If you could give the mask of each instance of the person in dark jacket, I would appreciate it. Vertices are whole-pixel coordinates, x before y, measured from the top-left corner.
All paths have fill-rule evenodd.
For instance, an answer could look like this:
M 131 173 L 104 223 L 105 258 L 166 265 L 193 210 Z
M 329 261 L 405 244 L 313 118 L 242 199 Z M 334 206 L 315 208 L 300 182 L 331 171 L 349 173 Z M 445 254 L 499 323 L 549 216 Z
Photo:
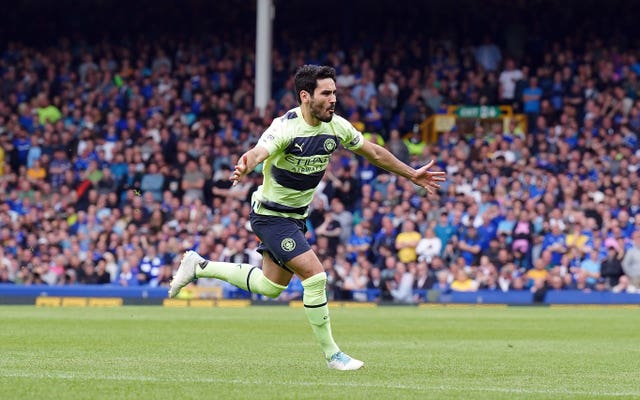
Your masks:
M 613 242 L 606 243 L 607 251 L 607 256 L 601 263 L 601 277 L 605 280 L 605 284 L 609 287 L 615 287 L 619 282 L 620 277 L 624 274 L 622 267 L 622 260 L 624 257 L 624 250 L 619 248 L 614 240 Z

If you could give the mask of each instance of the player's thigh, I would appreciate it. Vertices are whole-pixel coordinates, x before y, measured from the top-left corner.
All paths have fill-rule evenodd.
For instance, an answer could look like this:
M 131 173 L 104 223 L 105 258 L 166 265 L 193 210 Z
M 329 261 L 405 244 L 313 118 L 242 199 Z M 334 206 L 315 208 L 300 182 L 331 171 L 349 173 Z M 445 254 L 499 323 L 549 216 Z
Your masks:
M 324 267 L 313 250 L 309 250 L 299 255 L 286 262 L 286 266 L 297 274 L 301 280 L 304 280 L 319 273 L 324 272 Z
M 293 271 L 302 281 L 319 273 L 324 272 L 324 269 L 316 254 L 311 250 L 308 251 L 297 256 L 285 263 L 286 269 L 285 269 L 273 260 L 268 252 L 263 252 L 263 272 L 265 276 L 273 282 L 286 286 L 290 281 L 293 274 L 289 271 Z

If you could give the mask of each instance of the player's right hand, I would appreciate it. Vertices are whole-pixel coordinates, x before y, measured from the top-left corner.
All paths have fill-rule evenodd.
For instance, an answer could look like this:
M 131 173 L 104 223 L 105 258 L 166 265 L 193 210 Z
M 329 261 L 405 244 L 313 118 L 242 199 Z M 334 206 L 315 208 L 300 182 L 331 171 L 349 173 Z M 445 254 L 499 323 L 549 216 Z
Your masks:
M 245 153 L 238 161 L 230 178 L 231 181 L 233 181 L 233 186 L 235 186 L 247 173 L 248 168 L 247 167 L 247 156 Z

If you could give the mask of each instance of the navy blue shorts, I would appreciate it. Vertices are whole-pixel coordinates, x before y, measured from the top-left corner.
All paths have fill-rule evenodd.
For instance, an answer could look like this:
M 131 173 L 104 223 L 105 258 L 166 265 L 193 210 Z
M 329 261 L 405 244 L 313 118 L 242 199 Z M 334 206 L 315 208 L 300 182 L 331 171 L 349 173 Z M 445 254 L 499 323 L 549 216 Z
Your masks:
M 306 230 L 305 220 L 273 216 L 268 216 L 257 214 L 252 211 L 250 215 L 250 221 L 252 229 L 261 241 L 257 249 L 261 254 L 267 252 L 272 259 L 279 265 L 291 273 L 292 271 L 284 265 L 293 258 L 310 250 L 311 248 L 305 236 Z

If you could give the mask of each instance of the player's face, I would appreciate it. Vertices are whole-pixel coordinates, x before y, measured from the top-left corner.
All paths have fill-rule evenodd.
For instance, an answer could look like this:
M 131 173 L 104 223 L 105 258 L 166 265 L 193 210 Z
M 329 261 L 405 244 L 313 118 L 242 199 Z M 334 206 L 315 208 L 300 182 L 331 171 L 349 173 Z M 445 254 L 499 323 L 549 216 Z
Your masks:
M 334 114 L 336 101 L 336 86 L 334 81 L 330 78 L 318 80 L 318 84 L 313 94 L 310 99 L 310 108 L 312 117 L 313 117 L 323 122 L 330 122 Z

